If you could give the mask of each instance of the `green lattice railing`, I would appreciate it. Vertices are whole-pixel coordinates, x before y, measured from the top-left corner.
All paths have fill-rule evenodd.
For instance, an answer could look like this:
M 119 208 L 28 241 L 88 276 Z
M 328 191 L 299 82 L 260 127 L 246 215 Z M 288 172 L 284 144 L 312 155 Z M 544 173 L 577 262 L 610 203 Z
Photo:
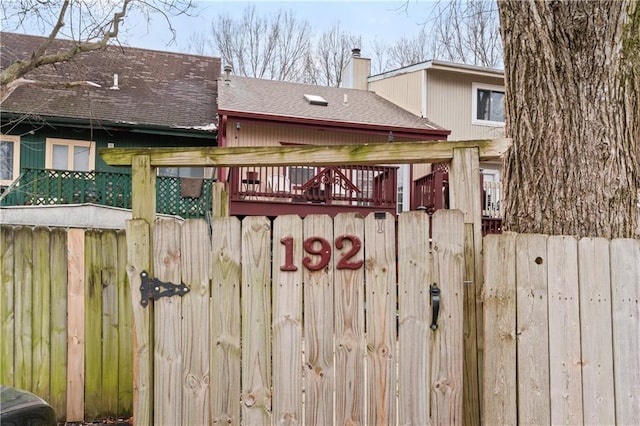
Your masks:
M 31 169 L 23 169 L 20 176 L 0 197 L 0 205 L 5 206 L 32 205 L 49 205 L 90 203 L 131 209 L 131 175 L 126 173 L 86 172 L 59 170 Z M 181 181 L 179 177 L 157 177 L 156 188 L 156 204 L 158 213 L 177 215 L 187 218 L 204 217 L 211 205 L 211 194 L 212 180 L 204 179 L 200 197 L 181 197 Z

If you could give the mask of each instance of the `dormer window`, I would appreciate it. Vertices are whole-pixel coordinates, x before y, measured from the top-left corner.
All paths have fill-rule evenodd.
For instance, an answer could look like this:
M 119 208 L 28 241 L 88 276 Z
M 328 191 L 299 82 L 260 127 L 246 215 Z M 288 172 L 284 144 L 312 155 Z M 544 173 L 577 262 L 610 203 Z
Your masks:
M 504 126 L 504 88 L 500 86 L 488 85 L 472 83 L 472 123 L 477 125 L 500 126 Z
M 304 94 L 304 97 L 307 102 L 311 105 L 327 106 L 328 105 L 328 101 L 323 98 L 322 96 L 316 95 Z

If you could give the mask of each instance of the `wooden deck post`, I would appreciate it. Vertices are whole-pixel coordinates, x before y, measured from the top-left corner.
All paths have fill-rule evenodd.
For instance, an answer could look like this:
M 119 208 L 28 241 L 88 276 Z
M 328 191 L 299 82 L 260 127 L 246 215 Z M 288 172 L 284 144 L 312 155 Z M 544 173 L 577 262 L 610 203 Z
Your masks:
M 482 220 L 479 163 L 479 152 L 477 148 L 455 148 L 453 152 L 453 157 L 450 169 L 450 209 L 460 209 L 464 215 L 464 250 L 465 254 L 464 293 L 464 389 L 463 393 L 464 403 L 463 413 L 465 425 L 479 425 L 481 421 L 481 402 L 480 385 L 482 377 L 481 367 L 482 363 L 482 292 L 483 274 L 482 251 L 482 234 L 481 230 Z
M 156 206 L 155 169 L 151 164 L 149 156 L 143 155 L 135 155 L 132 160 L 132 213 L 133 219 L 127 222 L 128 256 L 128 270 L 134 319 L 134 346 L 133 412 L 136 425 L 153 425 L 153 351 L 153 305 L 151 302 L 144 308 L 140 303 L 140 286 L 141 282 L 140 273 L 145 270 L 153 277 L 153 264 L 152 260 L 153 248 L 152 240 Z
M 212 190 L 212 217 L 229 217 L 229 191 L 227 186 L 228 184 L 224 182 L 214 182 Z

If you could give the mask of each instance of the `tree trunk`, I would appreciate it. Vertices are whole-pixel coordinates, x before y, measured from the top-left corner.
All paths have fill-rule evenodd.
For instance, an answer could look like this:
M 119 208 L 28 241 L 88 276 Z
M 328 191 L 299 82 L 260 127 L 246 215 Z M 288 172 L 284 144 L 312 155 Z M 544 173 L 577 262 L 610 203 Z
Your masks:
M 513 138 L 513 144 L 505 160 L 505 229 L 519 232 L 608 237 L 635 237 L 638 229 L 638 216 L 640 113 L 640 9 L 637 0 L 573 1 L 498 0 L 504 51 L 506 95 L 505 100 L 507 136 Z

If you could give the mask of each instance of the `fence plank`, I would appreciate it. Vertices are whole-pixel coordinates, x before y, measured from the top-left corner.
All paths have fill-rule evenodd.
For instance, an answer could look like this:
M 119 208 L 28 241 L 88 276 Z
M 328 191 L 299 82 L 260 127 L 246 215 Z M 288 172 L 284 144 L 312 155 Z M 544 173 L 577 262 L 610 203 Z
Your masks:
M 54 409 L 59 420 L 64 420 L 66 416 L 67 370 L 67 259 L 67 234 L 65 229 L 57 228 L 50 231 L 50 255 L 51 285 L 51 377 L 49 402 Z
M 302 424 L 303 418 L 302 395 L 302 274 L 302 219 L 296 215 L 279 216 L 274 222 L 272 278 L 273 286 L 273 409 L 274 423 L 280 425 L 295 425 Z M 287 259 L 287 246 L 283 246 L 280 242 L 287 239 L 292 242 L 291 251 L 292 259 Z M 290 260 L 297 269 L 293 271 L 280 269 Z
M 242 309 L 242 420 L 244 424 L 270 424 L 271 390 L 271 314 L 270 269 L 271 260 L 270 239 L 271 225 L 266 217 L 246 217 L 242 223 L 242 289 L 241 293 Z
M 336 346 L 335 351 L 336 423 L 341 424 L 363 424 L 365 417 L 365 347 L 366 343 L 364 332 L 364 267 L 353 269 L 335 269 L 331 271 L 334 275 L 334 303 L 335 321 L 334 319 Z M 360 215 L 350 214 L 338 214 L 334 220 L 334 234 L 337 239 L 347 234 L 357 238 L 360 242 L 364 242 L 364 221 Z M 354 247 L 351 241 L 344 241 L 341 250 L 334 246 L 334 259 L 344 258 L 345 254 Z M 364 262 L 364 246 L 348 260 L 355 263 Z
M 390 213 L 385 213 L 383 218 L 378 218 L 374 212 L 365 218 L 365 243 L 366 261 L 365 265 L 367 306 L 366 313 L 367 333 L 366 337 L 367 349 L 367 423 L 376 425 L 395 424 L 396 420 L 396 370 L 395 366 L 396 348 L 396 314 L 397 310 L 396 289 L 395 218 Z
M 489 425 L 498 425 L 517 424 L 516 377 L 516 291 L 515 234 L 507 233 L 502 235 L 489 235 L 484 238 L 484 256 L 486 260 L 484 270 L 484 345 L 486 349 L 484 356 L 483 395 L 483 423 Z
M 459 210 L 438 210 L 433 216 L 432 246 L 435 272 L 434 279 L 440 290 L 440 309 L 437 329 L 432 342 L 434 350 L 432 354 L 432 421 L 436 424 L 446 424 L 453 425 L 462 424 L 464 349 L 463 341 L 464 269 L 464 238 L 463 215 Z
M 102 267 L 101 248 L 101 230 L 88 230 L 85 235 L 85 335 L 85 418 L 91 420 L 102 418 L 105 413 L 103 402 L 104 395 L 102 388 L 102 314 L 103 308 L 101 271 Z
M 334 324 L 333 277 L 327 272 L 333 270 L 333 259 L 329 260 L 327 267 L 319 270 L 311 270 L 304 268 L 304 325 L 305 361 L 306 374 L 305 379 L 305 424 L 327 425 L 333 423 L 333 394 L 335 377 L 333 347 Z M 329 241 L 333 241 L 333 224 L 329 216 L 319 215 L 307 215 L 303 222 L 304 238 L 316 237 L 320 236 Z M 319 255 L 307 254 L 313 266 L 319 263 Z M 317 242 L 313 248 L 318 249 Z
M 240 424 L 240 341 L 241 331 L 240 308 L 241 250 L 241 232 L 240 221 L 234 217 L 227 218 L 215 218 L 213 222 L 212 255 L 212 278 L 211 329 L 212 342 L 211 359 L 212 404 L 212 420 L 214 424 Z
M 32 392 L 48 401 L 50 397 L 50 378 L 51 374 L 50 365 L 50 331 L 51 327 L 50 320 L 51 301 L 50 286 L 51 279 L 50 262 L 50 241 L 48 228 L 42 227 L 36 227 L 33 232 L 33 297 L 32 301 L 33 311 L 32 323 L 33 379 Z
M 68 316 L 67 323 L 68 342 L 67 369 L 67 405 L 66 409 L 68 422 L 75 422 L 84 420 L 85 362 L 84 350 L 85 342 L 85 263 L 84 259 L 85 247 L 85 231 L 81 229 L 69 229 L 67 236 L 68 240 L 67 245 L 68 257 L 67 270 L 68 274 L 67 305 Z
M 431 264 L 429 260 L 429 216 L 419 211 L 402 213 L 398 219 L 398 273 L 399 335 L 399 400 L 398 404 L 399 424 L 404 425 L 425 425 L 429 423 L 430 415 L 430 360 L 429 341 L 432 333 L 429 327 L 430 315 L 429 283 Z
M 183 356 L 182 425 L 208 424 L 210 383 L 209 356 L 210 341 L 209 326 L 209 299 L 210 295 L 209 284 L 209 265 L 211 257 L 211 250 L 209 234 L 209 227 L 206 221 L 200 219 L 196 220 L 187 220 L 182 227 L 182 252 L 186 261 L 181 263 L 183 282 L 190 288 L 190 292 L 182 301 L 182 340 Z
M 578 274 L 577 242 L 574 237 L 562 236 L 550 236 L 547 243 L 548 271 L 550 380 L 551 403 L 551 424 L 583 424 L 580 339 L 579 295 Z
M 16 341 L 15 328 L 15 307 L 14 303 L 15 293 L 14 250 L 15 242 L 14 227 L 4 225 L 0 225 L 0 264 L 1 272 L 0 323 L 0 382 L 9 385 L 14 385 L 15 341 Z
M 603 238 L 583 238 L 578 243 L 578 249 L 580 293 L 580 318 L 582 361 L 582 374 L 584 422 L 588 424 L 616 424 L 614 389 L 612 328 L 609 241 Z
M 119 326 L 117 284 L 117 242 L 114 230 L 104 230 L 101 235 L 100 247 L 101 265 L 101 280 L 103 309 L 101 321 L 102 325 L 102 371 L 103 377 L 102 386 L 104 415 L 113 415 L 117 413 L 118 407 L 118 355 L 119 343 L 118 332 Z
M 168 424 L 177 425 L 181 424 L 182 414 L 183 360 L 181 351 L 182 339 L 181 321 L 182 317 L 182 297 L 164 297 L 154 302 L 154 418 L 156 424 Z M 181 283 L 181 222 L 175 219 L 156 219 L 153 229 L 154 237 L 153 247 L 154 251 L 154 273 L 156 278 L 164 282 L 177 284 Z
M 548 315 L 547 271 L 548 259 L 546 248 L 547 244 L 547 236 L 538 234 L 518 234 L 516 238 L 516 262 L 517 332 L 518 338 L 517 342 L 518 412 L 518 422 L 523 425 L 550 424 L 549 354 L 548 341 L 549 320 Z M 494 267 L 498 258 L 493 257 L 492 267 Z
M 130 286 L 131 303 L 134 319 L 134 385 L 133 404 L 135 421 L 135 425 L 152 425 L 153 374 L 152 365 L 153 360 L 151 336 L 149 331 L 151 326 L 151 317 L 150 310 L 141 306 L 139 289 L 141 282 L 140 274 L 144 271 L 148 272 L 151 267 L 150 254 L 150 224 L 144 219 L 131 219 L 126 223 L 128 265 L 127 270 Z
M 17 227 L 14 235 L 15 241 L 14 263 L 15 279 L 14 307 L 15 319 L 15 359 L 14 382 L 16 387 L 28 390 L 32 390 L 32 368 L 33 364 L 32 353 L 32 302 L 33 264 L 32 229 L 27 227 Z
M 623 425 L 635 425 L 640 424 L 640 355 L 640 307 L 639 303 L 640 297 L 640 244 L 637 240 L 625 239 L 617 239 L 612 241 L 610 246 L 612 275 L 611 277 L 612 291 L 613 331 L 613 345 L 616 409 L 616 423 Z
M 119 386 L 118 393 L 118 415 L 128 417 L 132 415 L 133 403 L 133 384 L 134 340 L 132 330 L 134 329 L 133 318 L 133 311 L 131 301 L 131 288 L 128 281 L 127 270 L 127 245 L 126 234 L 124 230 L 120 230 L 116 232 L 117 244 L 117 282 L 118 294 L 119 332 L 119 340 L 118 363 L 119 375 L 118 382 Z

